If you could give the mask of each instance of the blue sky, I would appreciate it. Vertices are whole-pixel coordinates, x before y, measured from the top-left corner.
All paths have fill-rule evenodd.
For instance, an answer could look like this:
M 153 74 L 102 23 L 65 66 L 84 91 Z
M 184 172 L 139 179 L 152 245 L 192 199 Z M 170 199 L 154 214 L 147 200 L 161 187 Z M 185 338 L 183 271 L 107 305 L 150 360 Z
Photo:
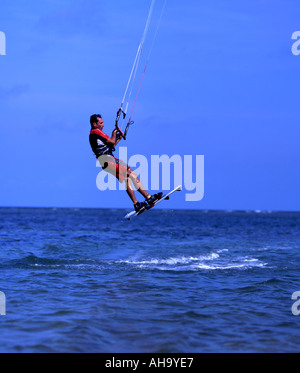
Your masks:
M 292 54 L 292 33 L 300 29 L 300 3 L 295 0 L 216 1 L 168 0 L 134 114 L 135 125 L 131 127 L 126 144 L 129 155 L 142 154 L 149 158 L 153 154 L 205 155 L 204 196 L 200 202 L 186 202 L 182 192 L 165 205 L 173 208 L 265 210 L 300 210 L 300 152 L 299 97 L 300 75 L 300 57 Z M 124 191 L 99 191 L 96 186 L 96 177 L 99 172 L 88 142 L 89 116 L 93 113 L 102 113 L 108 134 L 112 131 L 116 112 L 120 104 L 148 12 L 150 1 L 57 0 L 32 1 L 18 0 L 2 0 L 0 6 L 0 30 L 6 34 L 6 56 L 0 56 L 0 147 L 1 165 L 0 188 L 0 206 L 107 207 L 131 208 L 131 203 Z M 163 0 L 156 0 L 155 21 Z

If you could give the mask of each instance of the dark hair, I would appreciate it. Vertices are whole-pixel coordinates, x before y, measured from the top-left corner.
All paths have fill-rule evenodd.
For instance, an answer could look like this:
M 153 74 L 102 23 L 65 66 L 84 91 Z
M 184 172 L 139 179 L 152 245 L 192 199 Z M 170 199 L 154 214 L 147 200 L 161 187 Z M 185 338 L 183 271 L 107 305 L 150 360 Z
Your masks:
M 94 114 L 90 116 L 90 123 L 92 127 L 93 123 L 97 123 L 98 122 L 98 118 L 102 118 L 103 117 L 99 114 Z

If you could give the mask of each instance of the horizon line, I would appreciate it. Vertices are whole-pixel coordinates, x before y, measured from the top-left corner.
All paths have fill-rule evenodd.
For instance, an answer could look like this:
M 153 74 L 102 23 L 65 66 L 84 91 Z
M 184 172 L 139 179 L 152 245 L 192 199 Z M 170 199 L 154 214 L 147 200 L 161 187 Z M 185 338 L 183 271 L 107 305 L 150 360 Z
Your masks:
M 259 209 L 233 209 L 225 208 L 221 209 L 217 208 L 198 208 L 200 209 L 192 208 L 165 208 L 157 207 L 156 210 L 184 211 L 219 212 L 243 212 L 266 213 L 286 212 L 287 213 L 300 213 L 300 210 L 281 210 Z M 61 207 L 53 206 L 0 206 L 0 209 L 43 209 L 56 210 L 60 209 L 77 210 L 82 210 L 86 209 L 93 210 L 133 210 L 129 207 L 84 207 L 72 206 L 74 207 L 68 206 Z

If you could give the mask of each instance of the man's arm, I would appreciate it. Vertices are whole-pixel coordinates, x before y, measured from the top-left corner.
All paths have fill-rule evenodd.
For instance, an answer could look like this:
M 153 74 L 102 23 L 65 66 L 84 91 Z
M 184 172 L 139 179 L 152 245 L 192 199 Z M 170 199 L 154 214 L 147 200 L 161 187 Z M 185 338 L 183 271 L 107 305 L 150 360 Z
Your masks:
M 106 140 L 108 144 L 112 144 L 110 145 L 116 146 L 122 138 L 124 135 L 120 130 L 119 128 L 115 128 L 112 133 L 112 136 Z M 120 138 L 117 139 L 117 134 L 118 130 L 120 134 Z

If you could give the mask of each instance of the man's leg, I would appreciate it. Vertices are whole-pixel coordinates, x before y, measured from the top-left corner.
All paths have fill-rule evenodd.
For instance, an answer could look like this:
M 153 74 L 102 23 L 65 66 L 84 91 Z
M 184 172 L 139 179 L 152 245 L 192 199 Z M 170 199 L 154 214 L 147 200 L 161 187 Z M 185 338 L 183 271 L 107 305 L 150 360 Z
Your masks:
M 132 181 L 134 185 L 137 190 L 145 199 L 149 199 L 151 196 L 145 189 L 143 185 L 139 179 L 137 175 L 134 171 L 129 168 L 128 169 L 128 175 L 127 179 Z M 130 182 L 131 187 L 132 189 L 132 185 Z M 128 182 L 127 184 L 127 189 L 128 187 Z M 133 192 L 133 189 L 132 190 Z
M 134 205 L 138 202 L 135 196 L 134 190 L 133 190 L 132 186 L 132 182 L 130 178 L 128 176 L 125 181 L 126 183 L 126 191 L 132 201 Z
M 140 181 L 135 172 L 130 169 L 128 175 L 131 179 L 135 187 L 142 195 L 146 199 L 148 206 L 150 206 L 154 204 L 157 201 L 162 198 L 163 193 L 162 192 L 152 195 L 149 194 L 145 189 L 143 185 Z

